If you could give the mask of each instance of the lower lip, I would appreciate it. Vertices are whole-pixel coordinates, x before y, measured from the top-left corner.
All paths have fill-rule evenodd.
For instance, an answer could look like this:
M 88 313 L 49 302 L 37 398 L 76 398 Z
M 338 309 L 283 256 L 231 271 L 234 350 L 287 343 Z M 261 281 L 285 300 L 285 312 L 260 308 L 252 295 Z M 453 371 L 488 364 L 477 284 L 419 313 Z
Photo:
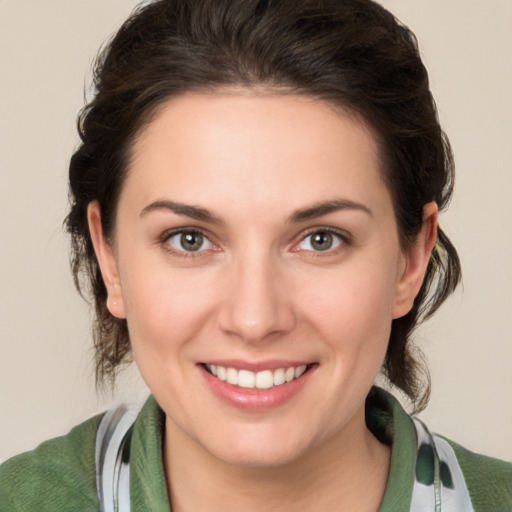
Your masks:
M 303 388 L 314 372 L 315 367 L 310 367 L 302 376 L 287 383 L 268 389 L 251 389 L 239 387 L 220 380 L 208 372 L 202 365 L 198 365 L 208 385 L 214 394 L 228 404 L 237 408 L 252 411 L 263 411 L 275 408 L 280 406 L 291 400 Z

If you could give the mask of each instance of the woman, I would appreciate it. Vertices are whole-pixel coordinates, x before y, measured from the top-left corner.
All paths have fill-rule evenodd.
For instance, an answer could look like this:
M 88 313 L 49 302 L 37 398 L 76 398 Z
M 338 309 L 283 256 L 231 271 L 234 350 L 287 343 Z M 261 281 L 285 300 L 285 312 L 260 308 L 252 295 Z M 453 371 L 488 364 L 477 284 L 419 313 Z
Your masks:
M 79 426 L 68 435 L 8 462 L 0 468 L 1 510 L 110 510 L 114 507 L 137 510 L 288 510 L 292 506 L 310 510 L 512 510 L 512 466 L 472 454 L 453 443 L 431 435 L 424 425 L 409 418 L 392 396 L 372 386 L 379 370 L 422 409 L 428 398 L 428 384 L 410 346 L 410 334 L 423 317 L 433 314 L 460 280 L 457 252 L 437 224 L 438 211 L 446 206 L 452 193 L 453 169 L 450 145 L 439 126 L 426 75 L 412 34 L 381 7 L 367 0 L 280 2 L 220 0 L 164 0 L 143 6 L 126 22 L 98 61 L 95 98 L 80 115 L 81 144 L 69 164 L 73 206 L 66 222 L 73 241 L 73 269 L 77 285 L 85 272 L 96 307 L 95 337 L 98 381 L 113 378 L 118 367 L 132 355 L 153 395 L 136 418 L 118 408 Z

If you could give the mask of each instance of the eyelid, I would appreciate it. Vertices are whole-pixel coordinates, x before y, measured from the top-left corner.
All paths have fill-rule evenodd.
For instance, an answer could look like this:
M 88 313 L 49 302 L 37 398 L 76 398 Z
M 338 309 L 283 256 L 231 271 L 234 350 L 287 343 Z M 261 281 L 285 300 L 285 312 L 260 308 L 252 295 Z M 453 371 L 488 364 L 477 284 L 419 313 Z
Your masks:
M 208 252 L 218 252 L 221 250 L 213 235 L 208 231 L 202 228 L 195 226 L 182 226 L 166 230 L 159 236 L 157 242 L 161 245 L 168 251 L 180 257 L 197 257 Z M 300 234 L 297 242 L 292 244 L 291 252 L 305 252 L 313 254 L 318 257 L 332 255 L 342 250 L 352 243 L 352 238 L 350 234 L 343 230 L 336 228 L 324 226 L 315 226 L 307 229 Z M 212 247 L 195 251 L 190 251 L 180 250 L 170 245 L 168 241 L 170 238 L 179 234 L 185 234 L 187 233 L 199 233 L 208 240 Z M 298 245 L 311 235 L 319 232 L 330 233 L 341 241 L 339 245 L 332 249 L 327 249 L 324 251 L 307 250 L 298 248 Z
M 187 227 L 179 227 L 170 229 L 163 232 L 158 239 L 158 243 L 163 246 L 165 250 L 179 257 L 198 257 L 208 252 L 215 251 L 215 252 L 219 250 L 218 245 L 211 239 L 213 238 L 211 234 L 205 230 L 201 228 L 193 226 L 189 226 Z M 191 251 L 181 250 L 173 246 L 168 242 L 173 236 L 187 234 L 187 233 L 200 234 L 211 244 L 211 247 L 195 251 Z
M 301 252 L 301 251 L 314 254 L 316 256 L 327 256 L 338 252 L 347 246 L 351 244 L 351 236 L 343 230 L 331 227 L 323 226 L 316 226 L 307 229 L 305 232 L 301 233 L 299 240 L 292 246 L 292 252 Z M 318 251 L 303 249 L 299 249 L 298 245 L 311 235 L 319 232 L 322 233 L 328 233 L 338 238 L 342 243 L 331 249 L 327 249 L 324 251 Z

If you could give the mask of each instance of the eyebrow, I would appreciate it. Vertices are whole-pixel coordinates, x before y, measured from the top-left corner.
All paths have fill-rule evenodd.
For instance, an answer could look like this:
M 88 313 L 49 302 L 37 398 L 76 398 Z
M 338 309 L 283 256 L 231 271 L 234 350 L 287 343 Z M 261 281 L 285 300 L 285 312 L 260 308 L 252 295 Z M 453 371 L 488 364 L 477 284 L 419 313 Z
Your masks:
M 333 200 L 325 201 L 306 208 L 297 210 L 290 216 L 289 221 L 291 223 L 296 223 L 317 218 L 341 210 L 352 210 L 361 211 L 373 217 L 373 212 L 366 205 L 347 199 L 335 199 Z
M 218 225 L 224 224 L 223 219 L 213 214 L 205 208 L 194 206 L 168 200 L 159 200 L 150 204 L 143 209 L 140 215 L 142 217 L 154 211 L 167 210 L 179 215 L 186 216 L 196 220 Z
M 341 210 L 352 210 L 361 211 L 373 217 L 373 213 L 368 207 L 361 203 L 345 199 L 336 199 L 318 203 L 306 208 L 296 210 L 288 219 L 288 223 L 297 223 L 317 218 Z M 158 200 L 146 206 L 142 211 L 140 215 L 142 217 L 154 211 L 167 210 L 179 215 L 183 215 L 196 220 L 209 223 L 216 225 L 221 225 L 225 224 L 224 220 L 208 210 L 204 208 L 185 204 L 168 200 Z

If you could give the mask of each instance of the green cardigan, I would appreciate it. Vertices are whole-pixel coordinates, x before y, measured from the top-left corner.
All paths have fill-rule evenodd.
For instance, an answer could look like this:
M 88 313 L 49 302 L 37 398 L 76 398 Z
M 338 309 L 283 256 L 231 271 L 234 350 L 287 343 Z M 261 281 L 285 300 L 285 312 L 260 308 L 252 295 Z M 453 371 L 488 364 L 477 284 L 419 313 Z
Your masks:
M 19 512 L 99 511 L 96 489 L 95 464 L 95 437 L 102 415 L 92 418 L 71 430 L 67 435 L 45 442 L 33 451 L 16 456 L 0 465 L 0 512 Z M 406 413 L 396 399 L 381 390 L 374 390 L 367 406 L 367 424 L 376 436 L 392 445 L 392 453 L 389 480 L 379 512 L 406 512 L 410 510 L 414 482 L 421 474 L 421 468 L 418 462 L 417 436 L 413 420 Z M 131 511 L 136 512 L 170 512 L 162 455 L 162 445 L 165 415 L 151 395 L 138 415 L 133 428 L 130 449 L 130 489 Z M 512 512 L 512 464 L 472 453 L 449 441 L 457 457 L 475 512 Z

